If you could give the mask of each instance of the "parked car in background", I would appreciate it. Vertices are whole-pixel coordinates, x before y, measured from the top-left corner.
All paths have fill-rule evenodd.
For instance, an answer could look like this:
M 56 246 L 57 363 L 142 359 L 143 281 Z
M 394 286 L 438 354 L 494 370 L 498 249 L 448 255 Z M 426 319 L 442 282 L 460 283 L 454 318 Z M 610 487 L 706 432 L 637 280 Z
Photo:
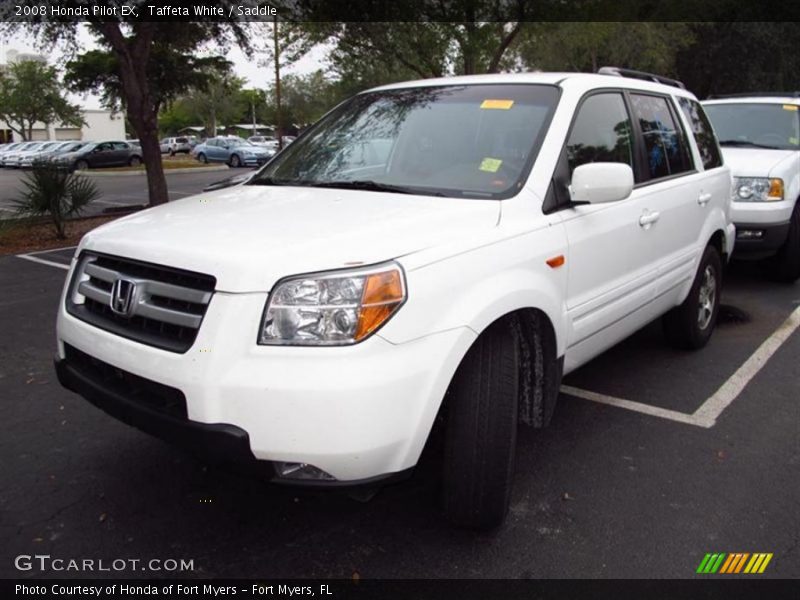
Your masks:
M 35 161 L 39 160 L 44 155 L 55 150 L 65 142 L 52 141 L 43 143 L 37 147 L 28 150 L 18 155 L 17 160 L 17 166 L 21 168 L 31 168 Z
M 35 158 L 34 165 L 40 162 L 51 162 L 59 156 L 65 154 L 77 151 L 91 142 L 83 141 L 66 141 L 68 142 L 63 142 L 56 147 L 42 153 Z
M 91 142 L 74 151 L 57 155 L 54 159 L 56 163 L 68 166 L 77 170 L 85 170 L 91 168 L 137 166 L 141 164 L 141 151 L 125 141 L 104 141 L 102 142 Z
M 11 149 L 0 155 L 0 165 L 7 168 L 16 167 L 17 165 L 18 156 L 23 153 L 36 147 L 42 143 L 40 142 L 23 142 L 18 144 L 15 148 Z
M 731 215 L 737 229 L 737 235 L 734 258 L 749 260 L 762 260 L 767 273 L 779 281 L 792 282 L 800 278 L 800 92 L 739 95 L 704 101 L 704 106 L 719 139 L 725 161 L 731 167 L 734 178 Z
M 193 148 L 191 154 L 202 163 L 217 162 L 223 162 L 234 168 L 245 166 L 259 166 L 267 162 L 274 153 L 270 153 L 266 148 L 252 144 L 248 141 L 238 137 L 226 137 L 221 136 L 208 139 Z
M 180 137 L 170 137 L 162 139 L 160 144 L 161 154 L 168 154 L 171 156 L 181 153 L 189 154 L 191 152 L 192 146 L 189 138 L 184 136 Z
M 495 528 L 505 520 L 512 494 L 518 426 L 546 427 L 558 398 L 562 374 L 569 373 L 661 316 L 667 341 L 683 349 L 699 349 L 710 340 L 719 308 L 723 267 L 734 245 L 734 228 L 728 219 L 731 179 L 698 101 L 678 81 L 612 68 L 600 74 L 536 73 L 443 78 L 395 84 L 367 91 L 339 105 L 243 184 L 168 203 L 100 226 L 83 238 L 74 256 L 58 311 L 56 368 L 60 383 L 126 423 L 220 459 L 255 464 L 276 482 L 335 489 L 401 479 L 415 467 L 435 422 L 442 423 L 444 436 L 442 481 L 444 514 L 453 524 L 476 529 Z M 199 147 L 207 161 L 212 148 L 222 148 L 219 161 L 244 144 L 218 137 Z

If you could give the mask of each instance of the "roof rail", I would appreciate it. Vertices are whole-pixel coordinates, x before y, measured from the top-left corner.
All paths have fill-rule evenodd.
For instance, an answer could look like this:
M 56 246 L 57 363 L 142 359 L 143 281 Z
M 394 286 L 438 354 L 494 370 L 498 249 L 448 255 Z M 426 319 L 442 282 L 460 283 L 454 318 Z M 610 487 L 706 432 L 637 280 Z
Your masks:
M 745 93 L 723 94 L 714 94 L 709 96 L 708 99 L 742 98 L 755 97 L 783 97 L 800 98 L 800 91 L 789 91 L 785 92 L 751 92 Z
M 681 81 L 654 74 L 630 69 L 606 66 L 598 69 L 597 73 L 600 74 L 624 77 L 639 79 L 664 84 L 683 89 L 687 89 Z

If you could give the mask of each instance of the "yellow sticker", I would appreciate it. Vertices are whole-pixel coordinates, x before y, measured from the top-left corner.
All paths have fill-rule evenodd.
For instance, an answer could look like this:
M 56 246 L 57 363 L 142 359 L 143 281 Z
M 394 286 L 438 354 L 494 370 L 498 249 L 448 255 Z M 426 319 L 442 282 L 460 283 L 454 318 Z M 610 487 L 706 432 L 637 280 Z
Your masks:
M 498 171 L 502 164 L 502 160 L 488 157 L 483 159 L 479 167 L 480 170 L 487 172 L 494 173 Z
M 800 138 L 796 137 L 790 137 L 789 139 L 789 143 L 792 145 L 796 145 L 794 146 L 800 145 Z
M 481 109 L 495 109 L 508 110 L 513 106 L 514 102 L 513 100 L 491 99 L 485 99 L 480 106 Z
M 798 111 L 799 108 L 798 105 L 783 105 L 783 109 L 785 110 L 792 111 Z

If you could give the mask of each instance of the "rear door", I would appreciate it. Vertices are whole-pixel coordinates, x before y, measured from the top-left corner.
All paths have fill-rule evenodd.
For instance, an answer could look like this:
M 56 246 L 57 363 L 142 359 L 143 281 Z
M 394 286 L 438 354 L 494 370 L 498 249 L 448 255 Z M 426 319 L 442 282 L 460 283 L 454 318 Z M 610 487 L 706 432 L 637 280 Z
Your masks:
M 640 148 L 642 153 L 640 180 L 634 194 L 646 201 L 653 220 L 649 237 L 650 253 L 659 270 L 657 296 L 665 296 L 664 301 L 674 304 L 694 276 L 701 250 L 699 240 L 715 191 L 705 184 L 708 178 L 701 169 L 697 168 L 691 146 L 672 96 L 632 91 L 629 97 L 635 128 L 642 141 Z

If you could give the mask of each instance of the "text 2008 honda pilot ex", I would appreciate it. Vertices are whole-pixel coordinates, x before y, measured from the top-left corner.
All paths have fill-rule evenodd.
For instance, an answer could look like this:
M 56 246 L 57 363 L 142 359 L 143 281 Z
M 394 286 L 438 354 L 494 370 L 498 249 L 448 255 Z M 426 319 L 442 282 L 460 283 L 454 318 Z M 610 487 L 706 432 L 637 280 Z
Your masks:
M 157 436 L 228 459 L 265 462 L 276 481 L 337 487 L 399 477 L 413 469 L 441 408 L 445 425 L 444 512 L 454 524 L 484 529 L 501 524 L 510 503 L 517 425 L 545 426 L 552 414 L 562 376 L 663 314 L 667 340 L 689 349 L 707 343 L 717 317 L 723 264 L 732 249 L 734 230 L 727 217 L 732 180 L 700 104 L 683 88 L 609 69 L 608 74 L 528 74 L 460 77 L 391 85 L 362 93 L 335 108 L 244 184 L 184 199 L 122 218 L 88 233 L 77 248 L 59 310 L 57 368 L 61 383 L 114 416 Z

